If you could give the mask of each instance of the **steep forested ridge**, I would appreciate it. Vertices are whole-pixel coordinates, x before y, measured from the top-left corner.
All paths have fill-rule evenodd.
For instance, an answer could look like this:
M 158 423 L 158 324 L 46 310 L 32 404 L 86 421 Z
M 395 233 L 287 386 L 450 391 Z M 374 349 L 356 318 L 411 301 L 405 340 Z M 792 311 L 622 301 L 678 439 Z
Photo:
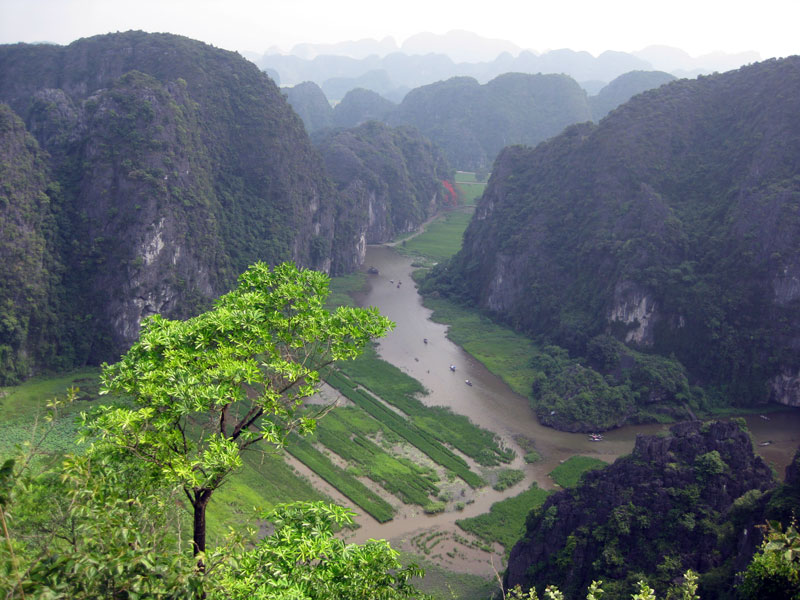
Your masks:
M 528 515 L 525 534 L 512 550 L 505 576 L 505 585 L 542 588 L 547 584 L 556 584 L 571 598 L 582 598 L 591 580 L 604 579 L 605 599 L 629 598 L 635 581 L 645 578 L 662 591 L 690 568 L 702 574 L 700 597 L 706 600 L 735 597 L 734 575 L 746 566 L 762 538 L 757 525 L 763 524 L 765 517 L 789 519 L 785 501 L 797 502 L 797 480 L 787 477 L 787 483 L 776 490 L 771 469 L 753 452 L 751 438 L 735 423 L 712 423 L 689 422 L 674 426 L 668 436 L 639 436 L 632 454 L 603 469 L 587 472 L 578 486 L 555 494 Z
M 519 329 L 584 356 L 594 336 L 610 333 L 634 346 L 681 360 L 695 383 L 712 386 L 741 403 L 773 400 L 800 405 L 797 349 L 800 345 L 800 112 L 800 57 L 755 64 L 730 73 L 673 82 L 635 97 L 596 125 L 578 124 L 537 148 L 507 147 L 497 159 L 488 188 L 465 235 L 462 251 L 448 265 L 437 270 L 432 288 L 490 310 Z
M 673 75 L 660 71 L 631 71 L 616 78 L 603 88 L 594 96 L 590 96 L 589 99 L 593 120 L 598 121 L 603 118 L 606 114 L 618 106 L 624 103 L 637 94 L 660 86 L 676 79 Z
M 326 166 L 340 193 L 340 202 L 337 214 L 337 236 L 344 238 L 347 231 L 352 243 L 364 249 L 364 244 L 381 243 L 390 240 L 398 234 L 411 231 L 433 214 L 450 199 L 445 193 L 442 180 L 452 180 L 452 172 L 441 152 L 415 129 L 408 127 L 392 128 L 374 120 L 352 129 L 332 131 L 320 137 L 316 142 L 324 159 Z
M 72 364 L 113 358 L 136 337 L 140 319 L 157 311 L 173 318 L 186 316 L 226 289 L 245 267 L 259 259 L 274 263 L 292 259 L 301 264 L 325 270 L 338 269 L 329 259 L 334 236 L 335 191 L 299 120 L 274 83 L 252 64 L 233 53 L 178 36 L 131 32 L 81 39 L 65 47 L 21 44 L 0 47 L 0 100 L 10 105 L 49 156 L 48 167 L 59 188 L 57 232 L 48 239 L 66 268 L 58 309 L 70 324 L 71 333 L 59 342 L 71 348 Z M 10 202 L 27 202 L 16 193 Z M 41 334 L 52 341 L 52 330 Z
M 333 111 L 322 89 L 315 83 L 308 81 L 291 87 L 283 88 L 283 93 L 294 110 L 303 121 L 306 131 L 310 134 L 318 130 L 327 128 L 332 126 Z
M 7 105 L 0 105 L 0 384 L 15 383 L 26 376 L 32 364 L 51 359 L 57 352 L 58 337 L 47 336 L 48 332 L 58 327 L 56 285 L 62 273 L 53 248 L 57 220 L 52 203 L 57 200 L 46 157 L 20 120 Z
M 361 88 L 355 88 L 347 92 L 344 97 L 333 109 L 333 126 L 346 128 L 355 127 L 371 120 L 383 121 L 393 111 L 397 108 L 396 104 L 373 91 Z
M 483 86 L 471 77 L 458 77 L 417 88 L 408 93 L 399 106 L 386 120 L 392 125 L 403 124 L 415 126 L 427 137 L 442 148 L 449 161 L 458 168 L 473 170 L 488 167 L 503 147 L 512 144 L 536 144 L 560 132 L 566 125 L 591 119 L 586 94 L 575 81 L 564 75 L 530 75 L 519 73 L 508 73 L 497 77 Z

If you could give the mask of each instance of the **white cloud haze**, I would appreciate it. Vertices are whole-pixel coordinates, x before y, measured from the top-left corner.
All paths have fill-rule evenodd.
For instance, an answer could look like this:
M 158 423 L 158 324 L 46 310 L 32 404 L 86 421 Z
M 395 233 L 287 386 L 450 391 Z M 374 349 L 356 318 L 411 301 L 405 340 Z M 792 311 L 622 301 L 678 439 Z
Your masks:
M 79 38 L 108 32 L 135 29 L 176 33 L 232 50 L 261 53 L 274 45 L 288 51 L 296 42 L 325 43 L 393 36 L 399 45 L 412 34 L 427 31 L 440 34 L 456 29 L 472 31 L 485 37 L 509 40 L 523 48 L 542 50 L 568 47 L 597 54 L 605 50 L 635 51 L 654 44 L 676 46 L 695 56 L 714 51 L 735 52 L 755 50 L 764 58 L 800 53 L 800 44 L 796 29 L 800 19 L 800 0 L 764 0 L 757 2 L 706 0 L 673 0 L 665 3 L 642 0 L 495 0 L 490 2 L 410 0 L 394 3 L 357 0 L 101 0 L 0 0 L 0 43 L 48 41 L 65 44 Z

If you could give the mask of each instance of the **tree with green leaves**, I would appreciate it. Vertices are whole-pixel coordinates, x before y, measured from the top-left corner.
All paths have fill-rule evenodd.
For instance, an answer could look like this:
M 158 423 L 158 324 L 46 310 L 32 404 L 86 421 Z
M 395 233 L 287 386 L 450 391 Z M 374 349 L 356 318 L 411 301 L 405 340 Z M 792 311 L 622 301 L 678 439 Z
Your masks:
M 414 565 L 404 567 L 398 559 L 398 553 L 384 540 L 370 540 L 363 544 L 349 544 L 334 536 L 334 527 L 351 524 L 354 513 L 344 508 L 319 502 L 296 502 L 281 505 L 261 516 L 275 526 L 273 532 L 260 540 L 251 548 L 232 553 L 238 558 L 234 561 L 227 561 L 214 573 L 215 587 L 208 597 L 214 600 L 372 600 L 428 599 L 427 595 L 419 593 L 410 583 L 412 578 L 421 576 L 423 572 Z
M 765 536 L 761 547 L 743 574 L 743 580 L 738 590 L 740 597 L 747 600 L 765 598 L 777 600 L 800 600 L 800 536 L 796 521 L 792 520 L 785 530 L 780 522 L 776 521 L 769 522 L 764 526 Z
M 139 339 L 116 365 L 103 364 L 102 393 L 112 393 L 131 400 L 104 407 L 85 421 L 85 433 L 94 438 L 95 449 L 133 455 L 157 471 L 164 480 L 180 485 L 193 510 L 193 552 L 202 571 L 206 546 L 206 508 L 213 494 L 242 463 L 242 452 L 262 442 L 281 447 L 291 431 L 312 432 L 318 413 L 303 412 L 303 401 L 315 393 L 326 371 L 335 361 L 355 358 L 370 340 L 383 335 L 394 325 L 373 308 L 338 307 L 334 312 L 325 309 L 329 278 L 323 273 L 300 269 L 289 263 L 273 267 L 258 262 L 240 276 L 238 287 L 217 300 L 213 309 L 185 321 L 167 320 L 158 315 L 144 321 Z

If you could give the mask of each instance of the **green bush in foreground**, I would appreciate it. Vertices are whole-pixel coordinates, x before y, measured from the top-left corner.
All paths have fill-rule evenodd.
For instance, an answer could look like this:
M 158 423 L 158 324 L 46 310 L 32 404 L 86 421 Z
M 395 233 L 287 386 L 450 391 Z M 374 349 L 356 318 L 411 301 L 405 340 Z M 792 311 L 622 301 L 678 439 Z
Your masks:
M 667 598 L 671 600 L 699 600 L 697 593 L 697 575 L 689 569 L 684 575 L 682 584 L 668 593 Z M 536 590 L 532 588 L 525 592 L 518 586 L 509 590 L 505 596 L 506 600 L 540 600 Z M 654 590 L 643 581 L 638 582 L 638 591 L 631 595 L 631 600 L 657 600 Z M 604 592 L 602 588 L 602 581 L 593 581 L 587 592 L 586 600 L 600 600 Z M 549 586 L 544 591 L 544 600 L 564 600 L 564 595 L 557 587 Z

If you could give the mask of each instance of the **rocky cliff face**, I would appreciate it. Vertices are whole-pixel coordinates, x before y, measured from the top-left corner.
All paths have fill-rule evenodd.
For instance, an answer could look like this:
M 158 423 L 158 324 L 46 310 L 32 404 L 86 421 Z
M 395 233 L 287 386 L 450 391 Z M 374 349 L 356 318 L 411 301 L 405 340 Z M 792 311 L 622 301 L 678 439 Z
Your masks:
M 0 100 L 10 105 L 49 156 L 48 166 L 59 186 L 60 208 L 53 243 L 66 267 L 60 311 L 70 323 L 71 364 L 113 359 L 137 336 L 140 319 L 156 312 L 171 318 L 187 316 L 227 289 L 238 273 L 257 260 L 275 263 L 286 260 L 326 271 L 343 271 L 358 262 L 358 245 L 351 239 L 334 243 L 335 191 L 299 120 L 273 82 L 242 57 L 179 36 L 130 32 L 83 39 L 65 47 L 20 44 L 0 47 Z M 337 246 L 337 263 L 332 262 L 332 247 Z
M 328 170 L 340 193 L 340 203 L 337 215 L 337 239 L 350 240 L 346 246 L 354 242 L 358 245 L 381 243 L 390 240 L 400 233 L 412 231 L 444 205 L 446 200 L 442 180 L 452 180 L 451 171 L 439 150 L 412 128 L 394 128 L 372 121 L 353 129 L 335 131 L 319 138 L 317 143 Z
M 528 517 L 524 537 L 512 548 L 504 585 L 542 588 L 555 583 L 571 597 L 582 597 L 591 580 L 604 579 L 609 598 L 629 597 L 634 580 L 644 577 L 663 589 L 689 567 L 701 573 L 717 572 L 704 581 L 703 599 L 716 597 L 714 590 L 732 589 L 732 581 L 712 583 L 715 577 L 733 577 L 730 567 L 742 545 L 743 528 L 752 526 L 752 509 L 758 506 L 765 493 L 776 485 L 769 467 L 753 453 L 751 439 L 737 424 L 689 422 L 673 426 L 668 436 L 638 436 L 633 453 L 602 470 L 588 472 L 576 488 L 556 493 Z
M 490 310 L 519 329 L 565 347 L 576 356 L 584 355 L 588 341 L 598 334 L 610 332 L 629 343 L 666 356 L 674 355 L 687 367 L 695 383 L 718 387 L 735 402 L 750 403 L 772 400 L 794 405 L 800 404 L 797 351 L 800 347 L 800 296 L 798 292 L 800 222 L 795 209 L 800 198 L 800 122 L 794 117 L 800 110 L 800 57 L 751 65 L 734 72 L 671 83 L 639 95 L 595 125 L 577 125 L 533 149 L 507 147 L 495 163 L 492 178 L 465 236 L 463 248 L 445 271 L 438 272 L 439 289 Z

